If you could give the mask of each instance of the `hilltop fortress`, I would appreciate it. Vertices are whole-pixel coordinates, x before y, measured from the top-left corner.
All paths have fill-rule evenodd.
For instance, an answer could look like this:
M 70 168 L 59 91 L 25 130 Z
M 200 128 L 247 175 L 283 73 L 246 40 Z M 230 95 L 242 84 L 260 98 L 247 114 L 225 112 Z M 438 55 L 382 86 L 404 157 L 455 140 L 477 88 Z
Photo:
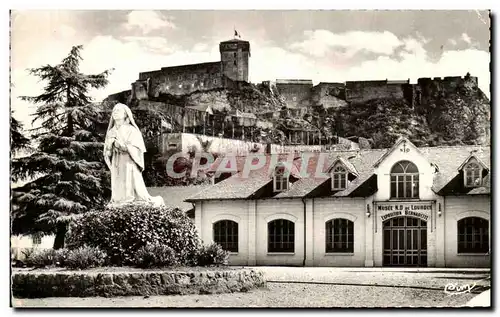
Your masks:
M 324 122 L 321 114 L 323 109 L 336 111 L 351 105 L 375 99 L 394 99 L 403 100 L 412 108 L 424 107 L 437 97 L 456 92 L 464 87 L 477 88 L 479 79 L 468 74 L 463 77 L 419 78 L 415 84 L 408 80 L 388 80 L 348 81 L 343 83 L 321 82 L 316 85 L 309 79 L 280 79 L 250 84 L 248 80 L 251 54 L 249 41 L 233 39 L 219 43 L 220 61 L 168 67 L 139 73 L 139 78 L 131 84 L 131 89 L 108 96 L 107 100 L 128 103 L 138 110 L 154 110 L 162 115 L 158 116 L 162 132 L 156 143 L 161 152 L 176 150 L 186 151 L 193 146 L 200 147 L 207 137 L 214 141 L 214 152 L 235 149 L 241 154 L 258 151 L 285 152 L 296 151 L 305 146 L 316 151 L 339 149 L 346 150 L 369 146 L 368 141 L 351 135 L 347 140 L 332 129 L 332 121 Z M 193 134 L 203 138 L 203 142 L 196 139 Z
M 478 86 L 478 78 L 467 75 L 463 77 L 457 76 L 451 77 L 419 78 L 416 84 L 411 84 L 409 79 L 403 80 L 389 80 L 349 81 L 344 83 L 324 82 L 314 85 L 311 79 L 278 79 L 274 81 L 265 81 L 260 84 L 272 92 L 277 91 L 287 108 L 293 109 L 320 106 L 327 108 L 336 108 L 345 106 L 350 103 L 356 103 L 378 98 L 404 98 L 412 106 L 419 105 L 432 91 L 455 91 L 459 85 Z M 199 91 L 206 91 L 221 88 L 237 88 L 239 82 L 248 82 L 250 52 L 250 42 L 239 39 L 233 39 L 219 43 L 220 61 L 178 66 L 166 67 L 153 71 L 141 72 L 138 79 L 133 83 L 130 91 L 123 92 L 109 96 L 113 99 L 124 93 L 128 95 L 128 99 L 145 100 L 156 97 L 161 94 L 184 95 Z

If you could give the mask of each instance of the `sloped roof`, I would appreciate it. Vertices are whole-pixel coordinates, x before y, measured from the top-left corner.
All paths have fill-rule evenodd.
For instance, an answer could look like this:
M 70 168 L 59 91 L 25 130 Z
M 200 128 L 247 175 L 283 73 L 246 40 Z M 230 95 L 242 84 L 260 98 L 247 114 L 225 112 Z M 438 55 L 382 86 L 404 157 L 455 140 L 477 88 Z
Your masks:
M 239 172 L 243 170 L 245 162 L 246 156 L 233 156 L 231 157 L 227 157 L 224 168 L 230 170 L 237 171 Z M 218 156 L 210 166 L 207 172 L 208 173 L 216 172 L 219 168 L 221 163 L 223 163 L 224 159 L 227 156 Z M 233 161 L 237 165 L 233 166 Z
M 490 179 L 490 173 L 488 173 L 488 175 L 483 178 L 482 186 L 474 188 L 466 194 L 469 195 L 477 195 L 490 194 L 491 186 Z
M 458 170 L 461 170 L 469 161 L 473 159 L 477 160 L 478 163 L 484 168 L 489 169 L 489 167 L 484 164 L 480 158 L 475 155 L 475 152 L 477 151 L 472 151 L 468 158 L 466 158 L 462 164 L 458 167 Z
M 337 157 L 330 166 L 329 169 L 329 171 L 334 168 L 337 163 L 340 162 L 348 171 L 348 172 L 358 176 L 356 169 L 352 163 L 342 157 Z
M 408 143 L 413 145 L 414 146 L 406 137 L 400 136 L 395 142 L 393 146 L 389 149 L 374 163 L 374 167 L 376 167 L 388 156 L 402 143 Z M 415 147 L 417 149 L 417 153 L 421 154 L 419 150 L 419 148 Z
M 192 209 L 193 205 L 190 203 L 185 201 L 188 197 L 192 196 L 201 191 L 211 186 L 209 185 L 198 185 L 194 186 L 177 186 L 155 187 L 148 187 L 147 190 L 151 196 L 161 196 L 164 201 L 166 206 L 171 207 L 175 207 L 180 209 L 186 212 Z
M 354 169 L 357 173 L 357 177 L 349 183 L 348 188 L 330 194 L 335 197 L 348 196 L 363 184 L 374 176 L 374 163 L 379 162 L 391 152 L 394 147 L 390 149 L 374 149 L 342 151 L 334 151 L 327 153 L 301 153 L 302 157 L 294 160 L 294 170 L 291 174 L 302 171 L 302 159 L 306 155 L 310 156 L 306 167 L 307 177 L 300 177 L 292 184 L 288 190 L 273 196 L 272 198 L 306 197 L 311 192 L 330 178 L 330 174 L 322 175 L 316 175 L 316 170 L 326 173 L 333 163 L 339 159 L 349 163 L 349 169 Z M 424 147 L 418 148 L 420 153 L 431 163 L 435 164 L 439 171 L 435 174 L 432 188 L 436 193 L 452 180 L 460 174 L 458 168 L 472 153 L 488 167 L 490 166 L 490 148 L 478 146 L 441 146 L 437 147 Z M 271 182 L 270 171 L 272 171 L 269 158 L 263 168 L 251 171 L 248 177 L 242 177 L 242 167 L 237 174 L 189 198 L 189 201 L 215 199 L 246 199 L 251 198 L 253 194 Z M 467 194 L 486 194 L 490 192 L 489 174 L 487 174 L 488 181 L 483 182 L 483 187 L 473 189 Z M 239 156 L 237 161 L 239 165 L 244 166 L 244 157 Z M 320 162 L 320 154 L 324 155 L 324 160 Z M 278 161 L 282 160 L 285 155 L 281 155 Z
M 241 159 L 241 155 L 236 161 L 238 165 L 238 173 L 229 178 L 218 183 L 189 198 L 188 201 L 201 200 L 224 199 L 244 199 L 249 198 L 258 190 L 267 184 L 272 181 L 272 175 L 274 166 L 270 165 L 275 163 L 270 159 L 271 155 L 259 154 L 265 159 L 265 163 L 263 167 L 256 169 L 250 169 L 248 175 L 244 175 L 243 167 L 244 167 L 246 157 L 243 157 L 243 162 Z M 276 163 L 286 161 L 291 158 L 293 154 L 285 153 L 287 154 L 282 154 L 276 155 Z M 296 176 L 296 168 L 292 167 L 291 174 Z M 253 161 L 248 164 L 254 165 L 258 164 L 258 161 Z M 230 166 L 230 159 L 226 167 Z M 222 160 L 217 163 L 221 164 Z
M 472 152 L 485 166 L 489 167 L 491 166 L 490 161 L 490 147 L 474 146 L 440 146 L 436 147 L 427 147 L 419 148 L 421 153 L 431 162 L 438 166 L 439 171 L 435 176 L 432 188 L 436 193 L 454 178 L 459 175 L 459 168 L 463 163 L 463 162 L 469 158 Z

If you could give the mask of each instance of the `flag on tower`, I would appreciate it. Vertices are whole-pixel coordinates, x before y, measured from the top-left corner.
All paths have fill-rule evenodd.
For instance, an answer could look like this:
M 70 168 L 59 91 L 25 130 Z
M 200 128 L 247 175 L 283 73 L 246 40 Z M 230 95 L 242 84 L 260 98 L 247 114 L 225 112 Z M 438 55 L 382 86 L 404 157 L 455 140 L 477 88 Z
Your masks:
M 237 37 L 241 38 L 240 34 L 238 33 L 236 29 L 234 31 L 234 37 L 236 38 Z

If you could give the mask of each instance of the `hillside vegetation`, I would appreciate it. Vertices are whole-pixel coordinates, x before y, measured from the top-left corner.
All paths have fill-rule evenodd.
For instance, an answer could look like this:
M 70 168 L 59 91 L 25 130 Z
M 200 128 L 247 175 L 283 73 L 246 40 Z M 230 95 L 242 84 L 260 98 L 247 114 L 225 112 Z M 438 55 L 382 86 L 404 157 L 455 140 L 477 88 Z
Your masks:
M 324 140 L 337 136 L 347 138 L 359 143 L 361 148 L 384 148 L 391 147 L 399 136 L 405 136 L 418 146 L 462 145 L 469 144 L 490 145 L 490 102 L 476 86 L 459 86 L 455 90 L 446 92 L 438 86 L 431 87 L 421 99 L 412 105 L 405 99 L 384 98 L 371 100 L 361 103 L 351 103 L 345 107 L 328 109 L 318 106 L 313 106 L 303 115 L 299 115 L 297 111 L 286 110 L 277 90 L 262 85 L 242 84 L 238 89 L 215 89 L 207 91 L 199 91 L 180 96 L 164 94 L 149 100 L 177 106 L 181 108 L 194 106 L 201 110 L 210 107 L 214 113 L 221 115 L 204 128 L 198 126 L 195 132 L 190 127 L 185 131 L 199 133 L 203 131 L 208 135 L 220 135 L 224 126 L 224 137 L 230 137 L 234 134 L 235 138 L 241 139 L 242 126 L 234 127 L 227 122 L 223 125 L 222 120 L 229 114 L 235 114 L 237 110 L 241 112 L 254 114 L 261 120 L 273 122 L 273 128 L 254 127 L 250 132 L 247 127 L 244 139 L 264 143 L 290 144 L 286 134 L 287 129 L 320 129 Z M 165 172 L 165 161 L 169 155 L 160 151 L 158 144 L 161 132 L 182 132 L 183 128 L 180 121 L 175 119 L 183 115 L 168 113 L 168 107 L 157 106 L 146 109 L 135 107 L 139 104 L 135 100 L 130 106 L 143 133 L 147 148 L 145 159 L 146 167 L 144 178 L 148 186 L 182 185 L 202 183 L 207 180 L 203 177 L 179 179 L 170 179 Z M 192 162 L 189 158 L 177 166 L 181 170 L 189 170 Z M 115 99 L 103 107 L 110 109 L 118 101 L 127 102 Z M 265 116 L 264 113 L 274 113 L 276 116 Z
M 403 99 L 376 99 L 360 104 L 352 104 L 342 109 L 334 110 L 327 114 L 335 123 L 331 128 L 340 134 L 347 137 L 352 136 L 364 137 L 370 139 L 374 148 L 390 147 L 399 135 L 403 135 L 407 137 L 418 146 L 461 145 L 470 144 L 489 145 L 490 113 L 490 103 L 481 90 L 475 87 L 458 87 L 457 91 L 450 93 L 436 92 L 419 105 L 412 107 Z
M 257 128 L 253 130 L 252 140 L 258 142 L 287 143 L 286 128 L 321 129 L 324 139 L 334 136 L 356 139 L 369 139 L 369 146 L 373 148 L 390 147 L 399 135 L 403 135 L 419 146 L 429 146 L 475 144 L 490 145 L 490 101 L 477 86 L 464 84 L 451 91 L 446 91 L 438 85 L 431 87 L 420 100 L 412 105 L 405 99 L 384 98 L 371 100 L 361 103 L 351 103 L 344 107 L 324 109 L 323 107 L 312 106 L 304 116 L 298 115 L 296 111 L 292 112 L 282 110 L 287 106 L 281 99 L 278 91 L 260 84 L 240 83 L 239 88 L 227 89 L 222 88 L 205 91 L 198 91 L 180 96 L 162 94 L 152 100 L 182 107 L 198 107 L 204 109 L 209 106 L 217 114 L 235 114 L 237 110 L 241 112 L 255 114 L 259 119 L 271 121 L 274 125 L 272 131 Z M 163 113 L 161 117 L 170 122 L 170 113 Z M 276 112 L 280 114 L 272 117 L 262 115 Z M 175 131 L 182 132 L 182 126 L 174 126 Z M 211 127 L 207 127 L 206 133 L 211 134 Z M 158 118 L 157 112 L 154 117 Z

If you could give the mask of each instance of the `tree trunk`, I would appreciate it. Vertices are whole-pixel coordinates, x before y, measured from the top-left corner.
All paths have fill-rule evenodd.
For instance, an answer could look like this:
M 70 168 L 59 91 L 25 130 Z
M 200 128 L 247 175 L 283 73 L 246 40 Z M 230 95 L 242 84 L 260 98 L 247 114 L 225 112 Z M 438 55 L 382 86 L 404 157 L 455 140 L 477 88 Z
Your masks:
M 53 249 L 59 249 L 64 247 L 65 236 L 67 231 L 67 225 L 62 223 L 58 224 L 57 223 L 55 239 L 54 242 Z

